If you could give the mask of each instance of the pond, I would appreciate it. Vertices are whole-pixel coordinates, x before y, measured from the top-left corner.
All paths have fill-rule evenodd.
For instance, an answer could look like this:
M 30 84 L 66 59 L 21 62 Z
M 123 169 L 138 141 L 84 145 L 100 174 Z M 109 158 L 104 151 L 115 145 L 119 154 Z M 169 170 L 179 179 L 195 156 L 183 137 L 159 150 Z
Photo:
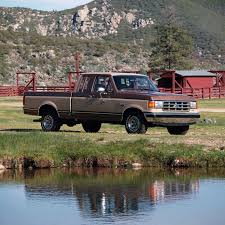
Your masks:
M 64 170 L 44 170 L 22 171 L 11 171 L 1 172 L 0 177 L 0 225 L 58 225 L 99 224 L 132 224 L 169 225 L 167 224 L 180 225 L 213 225 L 225 225 L 225 170 L 212 171 L 204 170 L 173 170 L 153 169 L 133 170 L 111 169 L 78 169 L 68 170 Z

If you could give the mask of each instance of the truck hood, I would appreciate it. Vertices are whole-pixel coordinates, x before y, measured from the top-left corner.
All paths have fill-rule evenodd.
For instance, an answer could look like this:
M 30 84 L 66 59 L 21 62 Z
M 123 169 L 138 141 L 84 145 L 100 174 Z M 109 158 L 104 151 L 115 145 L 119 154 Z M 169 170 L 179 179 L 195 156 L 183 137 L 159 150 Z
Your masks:
M 149 93 L 149 97 L 150 96 L 152 100 L 175 100 L 190 101 L 195 101 L 195 97 L 194 99 L 193 97 L 181 94 L 164 93 L 161 92 L 151 92 L 153 93 Z
M 168 101 L 195 101 L 195 98 L 185 95 L 179 94 L 165 93 L 159 92 L 155 92 L 141 91 L 143 92 L 137 91 L 127 91 L 125 92 L 122 91 L 118 93 L 119 96 L 117 97 L 128 98 L 144 100 L 151 100 Z

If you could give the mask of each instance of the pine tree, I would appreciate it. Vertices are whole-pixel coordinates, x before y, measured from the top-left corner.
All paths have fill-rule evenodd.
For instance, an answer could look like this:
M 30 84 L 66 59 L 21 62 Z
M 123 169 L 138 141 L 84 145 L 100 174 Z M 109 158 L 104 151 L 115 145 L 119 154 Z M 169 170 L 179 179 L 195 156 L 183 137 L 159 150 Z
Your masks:
M 170 8 L 166 10 L 170 14 L 166 17 L 168 21 L 164 21 L 163 24 L 155 26 L 156 36 L 155 34 L 155 39 L 152 44 L 153 49 L 151 55 L 151 61 L 149 65 L 152 69 L 189 69 L 192 67 L 191 62 L 191 58 L 193 50 L 193 42 L 192 38 L 187 31 L 180 26 L 176 25 L 176 23 L 173 8 Z

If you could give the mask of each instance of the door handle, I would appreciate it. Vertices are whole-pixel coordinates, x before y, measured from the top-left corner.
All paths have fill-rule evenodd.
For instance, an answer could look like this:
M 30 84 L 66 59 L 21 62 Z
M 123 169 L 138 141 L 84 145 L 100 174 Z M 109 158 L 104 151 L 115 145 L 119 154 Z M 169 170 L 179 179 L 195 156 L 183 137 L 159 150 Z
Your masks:
M 123 107 L 126 105 L 121 103 L 120 106 Z

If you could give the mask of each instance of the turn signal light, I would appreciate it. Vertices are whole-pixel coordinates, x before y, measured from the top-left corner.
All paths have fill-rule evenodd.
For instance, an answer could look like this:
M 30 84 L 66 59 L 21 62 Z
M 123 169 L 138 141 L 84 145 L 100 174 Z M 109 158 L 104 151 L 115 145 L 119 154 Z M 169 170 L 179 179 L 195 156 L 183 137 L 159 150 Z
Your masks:
M 163 103 L 164 105 L 163 101 L 149 101 L 148 104 L 148 108 L 162 109 L 163 107 Z
M 148 104 L 148 108 L 155 108 L 155 101 L 149 101 Z

